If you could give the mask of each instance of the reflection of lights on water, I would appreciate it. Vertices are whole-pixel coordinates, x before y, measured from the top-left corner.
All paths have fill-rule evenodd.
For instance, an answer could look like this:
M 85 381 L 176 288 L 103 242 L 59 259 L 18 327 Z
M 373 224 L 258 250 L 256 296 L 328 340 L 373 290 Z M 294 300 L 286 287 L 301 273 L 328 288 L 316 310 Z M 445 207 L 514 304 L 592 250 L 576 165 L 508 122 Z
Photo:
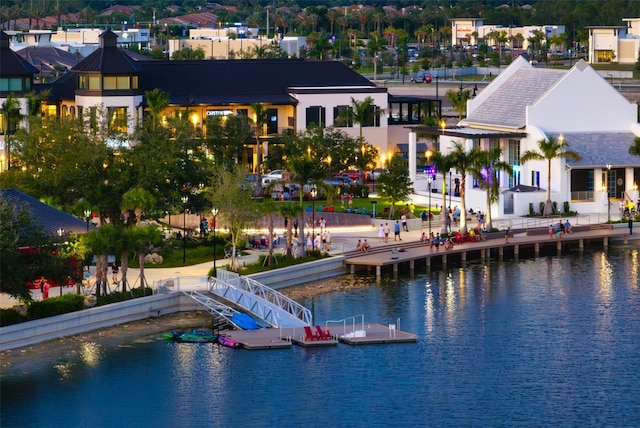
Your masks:
M 61 379 L 67 379 L 71 377 L 71 369 L 73 365 L 73 363 L 69 361 L 65 361 L 67 362 L 62 362 L 55 365 L 54 367 L 60 376 Z
M 630 285 L 633 290 L 637 290 L 639 281 L 639 251 L 635 249 L 631 251 L 631 273 L 630 271 L 631 277 Z
M 98 344 L 91 342 L 86 342 L 81 345 L 79 353 L 81 360 L 91 367 L 97 365 L 101 358 L 103 353 L 102 347 Z
M 433 331 L 435 320 L 435 316 L 434 299 L 430 281 L 425 282 L 425 324 L 426 328 L 429 332 Z
M 600 274 L 600 295 L 604 301 L 608 301 L 611 297 L 612 289 L 612 283 L 613 269 L 607 257 L 606 253 L 601 253 Z

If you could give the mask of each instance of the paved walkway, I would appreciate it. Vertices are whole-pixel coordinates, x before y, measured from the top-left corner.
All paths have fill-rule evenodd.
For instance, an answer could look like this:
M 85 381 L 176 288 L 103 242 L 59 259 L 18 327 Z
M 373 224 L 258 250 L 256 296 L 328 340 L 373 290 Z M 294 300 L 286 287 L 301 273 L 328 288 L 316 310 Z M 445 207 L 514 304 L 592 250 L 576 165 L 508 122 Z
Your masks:
M 400 243 L 393 240 L 393 221 L 384 219 L 377 219 L 375 225 L 369 226 L 331 227 L 327 228 L 332 237 L 332 248 L 331 253 L 338 254 L 355 250 L 359 239 L 366 239 L 372 248 L 384 246 L 392 247 Z M 166 268 L 145 266 L 145 277 L 150 284 L 155 281 L 182 276 L 194 276 L 205 277 L 212 266 L 212 261 L 204 263 L 179 267 Z M 401 233 L 402 243 L 419 241 L 422 232 L 428 232 L 428 223 L 424 222 L 421 228 Z M 382 242 L 378 237 L 377 227 L 379 223 L 388 221 L 391 227 L 391 235 L 387 243 Z M 239 258 L 241 263 L 251 264 L 257 260 L 260 254 L 266 254 L 267 250 L 249 251 L 249 253 Z M 4 294 L 0 294 L 0 308 L 6 308 L 18 304 L 16 300 Z M 139 275 L 139 269 L 129 268 L 127 276 L 133 285 L 137 286 L 136 281 Z M 440 219 L 434 218 L 431 223 L 431 228 L 434 233 L 440 231 L 441 223 Z M 60 296 L 60 287 L 52 287 L 49 292 L 50 296 Z M 219 259 L 216 263 L 219 268 L 229 263 L 229 259 Z M 41 294 L 39 290 L 32 290 L 32 297 L 37 300 L 41 299 Z M 75 293 L 75 287 L 63 287 L 62 293 Z M 467 227 L 475 227 L 478 223 L 474 220 L 467 223 Z M 249 230 L 247 234 L 261 234 L 265 231 Z M 275 229 L 280 236 L 284 233 L 284 229 Z M 273 251 L 282 251 L 282 246 Z

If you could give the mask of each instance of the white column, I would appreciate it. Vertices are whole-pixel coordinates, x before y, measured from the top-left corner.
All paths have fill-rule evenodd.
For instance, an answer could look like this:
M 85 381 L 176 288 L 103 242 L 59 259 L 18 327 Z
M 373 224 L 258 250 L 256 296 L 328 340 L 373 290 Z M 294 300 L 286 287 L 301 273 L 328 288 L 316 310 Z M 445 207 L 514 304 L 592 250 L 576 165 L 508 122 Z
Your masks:
M 408 148 L 408 154 L 409 158 L 408 160 L 409 170 L 409 174 L 411 182 L 415 185 L 417 177 L 417 172 L 416 174 L 417 166 L 417 136 L 416 132 L 412 131 L 409 133 Z

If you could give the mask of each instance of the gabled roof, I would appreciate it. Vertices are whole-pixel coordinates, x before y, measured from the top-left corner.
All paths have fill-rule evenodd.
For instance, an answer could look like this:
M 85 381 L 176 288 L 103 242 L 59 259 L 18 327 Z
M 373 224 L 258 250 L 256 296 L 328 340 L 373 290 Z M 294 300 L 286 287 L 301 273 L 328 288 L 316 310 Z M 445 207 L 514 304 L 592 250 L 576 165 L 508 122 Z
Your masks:
M 9 48 L 9 36 L 4 31 L 0 31 L 0 76 L 19 76 L 32 75 L 38 72 L 38 70 L 19 55 Z
M 16 202 L 17 204 L 24 205 L 28 210 L 31 218 L 34 219 L 34 223 L 41 225 L 47 234 L 51 236 L 57 236 L 57 230 L 60 228 L 64 229 L 65 233 L 85 234 L 87 230 L 87 225 L 86 221 L 73 216 L 41 202 L 35 198 L 30 196 L 15 189 L 0 189 L 0 197 L 4 199 L 9 199 Z M 89 231 L 96 230 L 95 225 L 89 224 Z
M 143 61 L 139 63 L 141 70 L 140 83 L 145 91 L 160 88 L 168 92 L 171 104 L 185 104 L 187 98 L 192 99 L 194 104 L 226 105 L 235 103 L 244 104 L 255 102 L 278 104 L 291 104 L 297 101 L 288 93 L 288 88 L 322 88 L 327 87 L 344 88 L 353 87 L 376 88 L 370 81 L 339 62 L 335 61 L 281 60 L 209 60 L 207 61 Z
M 560 81 L 567 71 L 561 70 L 543 69 L 523 67 L 517 70 L 492 93 L 461 123 L 467 125 L 501 126 L 518 129 L 526 127 L 526 107 L 534 104 L 544 96 L 547 91 Z
M 565 141 L 569 143 L 569 149 L 581 155 L 582 159 L 579 161 L 574 161 L 570 159 L 566 159 L 566 164 L 573 168 L 604 168 L 606 164 L 610 164 L 617 168 L 628 167 L 637 167 L 639 162 L 638 158 L 629 154 L 629 148 L 634 142 L 636 135 L 631 132 L 591 132 L 589 133 L 564 133 L 563 136 Z M 560 134 L 551 134 L 554 138 L 558 138 Z
M 71 69 L 75 72 L 96 72 L 104 74 L 117 75 L 126 75 L 137 74 L 139 71 L 135 62 L 125 53 L 117 47 L 117 35 L 109 29 L 100 35 L 101 48 L 96 50 Z

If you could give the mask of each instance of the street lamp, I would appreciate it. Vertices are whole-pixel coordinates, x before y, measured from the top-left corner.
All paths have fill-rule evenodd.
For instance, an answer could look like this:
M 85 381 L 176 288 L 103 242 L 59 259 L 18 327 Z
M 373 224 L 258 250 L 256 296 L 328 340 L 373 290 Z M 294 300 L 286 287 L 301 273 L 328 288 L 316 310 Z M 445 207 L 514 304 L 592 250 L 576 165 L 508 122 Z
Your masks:
M 213 216 L 213 248 L 214 246 L 213 265 L 214 271 L 213 273 L 215 277 L 217 275 L 216 264 L 216 248 L 217 250 L 216 243 L 216 223 L 217 219 L 216 218 L 219 212 L 218 208 L 212 208 L 211 212 Z
M 428 181 L 428 187 L 429 203 L 428 201 L 429 207 L 428 220 L 429 236 L 431 233 L 431 191 L 432 183 L 433 179 L 431 175 L 429 174 L 427 181 Z
M 609 192 L 608 186 L 610 182 L 609 176 L 611 168 L 612 168 L 612 164 L 608 163 L 606 165 L 607 171 L 607 175 L 606 180 L 608 185 L 604 187 L 607 193 L 607 197 L 608 215 L 608 223 L 612 222 L 611 221 L 610 211 L 611 211 L 610 193 Z
M 183 203 L 183 234 L 182 238 L 183 242 L 183 265 L 186 264 L 186 204 L 188 201 L 188 195 L 187 197 L 186 195 L 181 197 L 181 199 Z
M 62 228 L 60 226 L 57 230 L 57 233 L 60 238 L 60 241 L 58 249 L 60 265 L 61 270 L 62 272 L 62 237 L 66 231 Z M 60 288 L 60 296 L 64 295 L 62 294 L 62 288 L 64 280 L 62 273 L 61 272 L 60 279 L 61 277 Z
M 310 191 L 310 192 L 312 199 L 312 249 L 315 249 L 315 200 L 317 195 L 317 191 L 316 187 L 312 187 Z
M 89 233 L 89 222 L 91 217 L 92 211 L 88 209 L 87 208 L 84 212 L 86 223 L 86 232 Z
M 446 123 L 447 124 L 445 120 L 443 119 L 441 120 L 440 120 L 439 124 L 442 130 L 442 134 L 444 135 L 446 127 Z

